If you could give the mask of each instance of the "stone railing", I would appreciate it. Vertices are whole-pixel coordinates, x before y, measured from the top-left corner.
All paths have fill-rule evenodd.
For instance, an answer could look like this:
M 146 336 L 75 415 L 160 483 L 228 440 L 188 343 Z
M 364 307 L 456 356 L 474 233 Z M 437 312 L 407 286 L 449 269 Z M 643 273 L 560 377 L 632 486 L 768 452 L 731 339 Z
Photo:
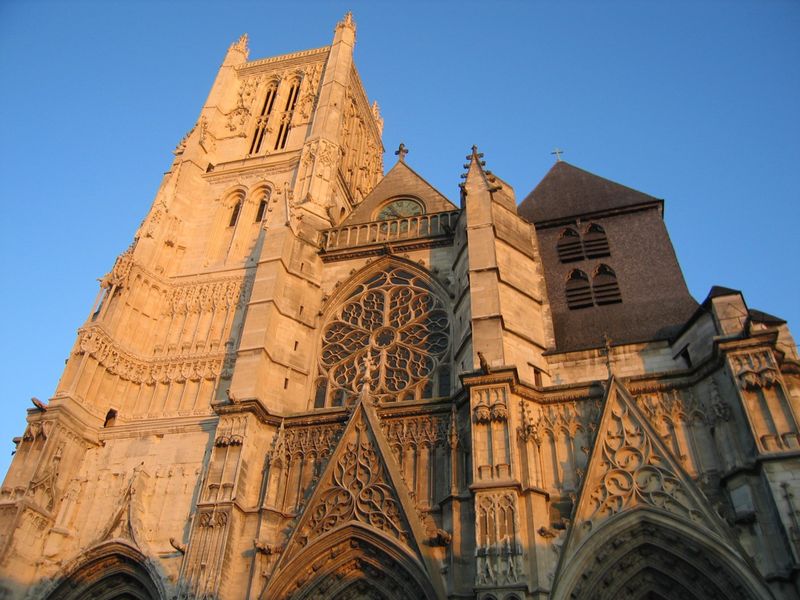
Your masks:
M 443 236 L 451 235 L 458 219 L 460 211 L 447 211 L 442 212 L 418 215 L 391 220 L 377 221 L 330 229 L 322 232 L 321 248 L 326 251 L 419 238 Z

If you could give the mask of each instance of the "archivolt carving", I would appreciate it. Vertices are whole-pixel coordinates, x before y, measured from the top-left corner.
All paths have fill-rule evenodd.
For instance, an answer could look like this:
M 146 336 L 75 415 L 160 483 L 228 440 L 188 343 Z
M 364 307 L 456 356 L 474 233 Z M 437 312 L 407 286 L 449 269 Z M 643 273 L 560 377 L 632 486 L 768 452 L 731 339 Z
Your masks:
M 399 505 L 389 484 L 375 448 L 361 423 L 357 428 L 354 441 L 348 443 L 333 468 L 331 478 L 327 483 L 328 488 L 322 492 L 318 504 L 312 508 L 311 516 L 300 539 L 300 544 L 305 545 L 309 538 L 314 538 L 346 522 L 357 521 L 370 525 L 403 541 L 407 540 L 407 533 L 401 519 Z
M 372 363 L 368 373 L 373 397 L 380 400 L 411 399 L 420 398 L 426 395 L 426 387 L 446 354 L 449 344 L 449 320 L 442 301 L 431 291 L 430 286 L 423 278 L 401 267 L 394 267 L 389 270 L 375 274 L 356 288 L 344 302 L 325 329 L 320 364 L 328 379 L 328 397 L 348 397 L 356 394 L 359 375 L 365 364 Z

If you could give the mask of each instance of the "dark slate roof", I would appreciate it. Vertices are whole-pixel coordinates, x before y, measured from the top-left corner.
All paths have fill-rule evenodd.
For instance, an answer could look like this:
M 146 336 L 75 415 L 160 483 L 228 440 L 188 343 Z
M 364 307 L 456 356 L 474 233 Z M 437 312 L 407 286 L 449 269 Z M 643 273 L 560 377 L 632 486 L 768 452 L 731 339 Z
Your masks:
M 707 303 L 711 299 L 723 296 L 736 295 L 742 295 L 742 291 L 722 286 L 713 285 L 706 298 L 703 302 L 703 304 Z
M 768 325 L 781 325 L 786 323 L 785 320 L 765 312 L 755 309 L 749 309 L 748 313 L 751 320 L 755 322 L 762 323 Z
M 551 169 L 536 187 L 522 202 L 518 208 L 518 214 L 529 222 L 536 223 L 617 209 L 646 203 L 661 202 L 661 200 L 576 167 L 564 161 L 555 162 Z

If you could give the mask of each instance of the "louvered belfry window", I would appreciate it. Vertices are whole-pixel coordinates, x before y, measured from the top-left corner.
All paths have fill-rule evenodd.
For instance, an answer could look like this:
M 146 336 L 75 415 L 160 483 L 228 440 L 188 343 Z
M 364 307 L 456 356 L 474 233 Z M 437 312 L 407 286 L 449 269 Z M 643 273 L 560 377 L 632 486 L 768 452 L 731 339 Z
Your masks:
M 586 273 L 578 269 L 573 269 L 569 275 L 566 284 L 566 297 L 568 308 L 575 309 L 590 307 L 594 305 L 589 279 Z
M 599 305 L 618 303 L 622 301 L 619 287 L 616 275 L 612 269 L 607 265 L 601 264 L 596 269 L 593 277 L 592 286 L 595 303 Z
M 586 258 L 595 258 L 609 256 L 610 252 L 608 240 L 605 231 L 602 226 L 592 223 L 586 229 L 583 238 L 583 245 Z
M 557 251 L 561 262 L 570 262 L 584 259 L 581 239 L 577 231 L 572 228 L 565 228 L 562 232 L 557 243 Z

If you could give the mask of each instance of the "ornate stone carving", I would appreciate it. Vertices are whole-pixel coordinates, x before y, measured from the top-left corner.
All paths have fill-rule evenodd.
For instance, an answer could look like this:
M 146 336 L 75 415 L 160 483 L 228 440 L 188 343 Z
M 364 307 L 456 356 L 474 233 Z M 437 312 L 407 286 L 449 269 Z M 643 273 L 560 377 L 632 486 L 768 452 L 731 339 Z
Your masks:
M 769 388 L 779 383 L 780 379 L 779 371 L 771 351 L 767 350 L 733 355 L 728 358 L 740 388 L 747 390 L 752 390 L 760 388 Z
M 654 446 L 653 441 L 637 418 L 624 403 L 617 402 L 611 410 L 602 438 L 598 438 L 596 452 L 601 453 L 600 463 L 605 472 L 601 479 L 588 491 L 593 509 L 589 520 L 608 517 L 638 504 L 648 504 L 695 520 L 700 518 L 700 513 L 693 508 L 679 476 Z
M 204 379 L 213 381 L 220 372 L 224 356 L 220 353 L 211 353 L 173 359 L 162 359 L 155 361 L 147 361 L 117 347 L 114 342 L 101 327 L 94 325 L 79 329 L 76 354 L 88 354 L 111 373 L 124 380 L 139 384 L 153 385 L 157 382 L 166 383 L 188 379 L 195 380 Z
M 374 445 L 362 424 L 357 424 L 355 439 L 347 444 L 337 461 L 316 506 L 312 508 L 311 516 L 299 541 L 304 545 L 309 539 L 320 535 L 345 522 L 358 521 L 367 524 L 403 541 L 407 541 L 407 532 L 400 515 L 399 504 L 387 479 Z
M 516 584 L 524 580 L 522 564 L 522 549 L 518 539 L 519 526 L 517 512 L 516 493 L 510 491 L 479 494 L 476 498 L 476 585 L 491 587 Z
M 377 273 L 356 287 L 339 309 L 325 329 L 320 365 L 328 380 L 329 396 L 351 397 L 358 393 L 357 376 L 368 352 L 375 367 L 371 372 L 372 396 L 378 400 L 417 399 L 426 395 L 426 388 L 446 354 L 449 346 L 449 323 L 447 313 L 441 300 L 431 291 L 429 283 L 420 276 L 402 267 L 393 267 L 388 270 Z

